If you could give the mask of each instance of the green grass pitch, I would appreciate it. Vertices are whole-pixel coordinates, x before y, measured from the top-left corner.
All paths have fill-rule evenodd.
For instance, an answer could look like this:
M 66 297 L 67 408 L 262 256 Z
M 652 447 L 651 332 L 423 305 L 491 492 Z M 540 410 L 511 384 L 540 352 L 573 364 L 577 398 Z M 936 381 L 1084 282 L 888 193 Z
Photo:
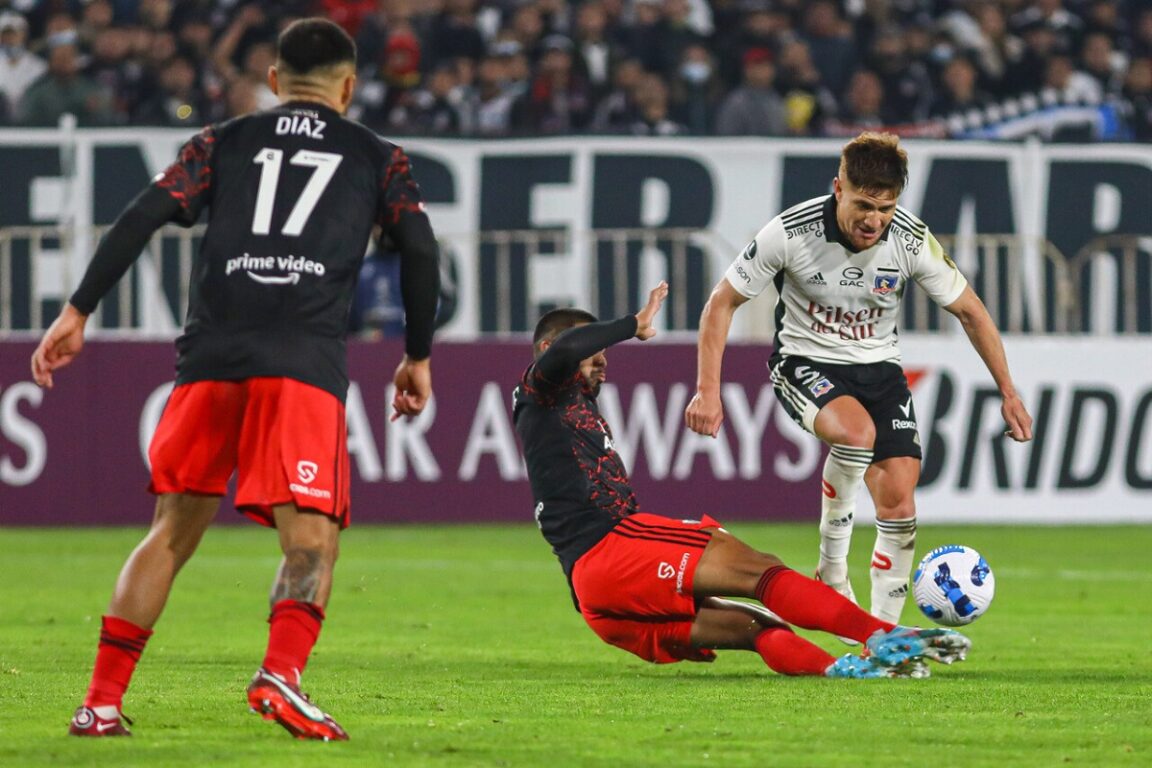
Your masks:
M 351 742 L 339 744 L 294 742 L 282 729 L 247 712 L 243 689 L 264 653 L 266 596 L 278 559 L 274 534 L 252 526 L 213 528 L 181 577 L 130 688 L 124 709 L 136 720 L 132 739 L 82 740 L 65 736 L 67 721 L 86 688 L 100 618 L 121 563 L 143 530 L 0 530 L 0 766 L 457 766 L 799 766 L 821 768 L 920 766 L 1152 766 L 1152 526 L 1080 527 L 921 527 L 918 551 L 954 541 L 979 548 L 995 570 L 998 592 L 989 613 L 967 629 L 975 644 L 969 661 L 952 667 L 934 666 L 932 679 L 861 681 L 786 678 L 769 672 L 753 653 L 721 652 L 716 664 L 652 666 L 599 642 L 572 609 L 563 576 L 534 525 L 354 528 L 345 534 L 329 616 L 305 678 L 305 689 L 349 730 Z M 816 529 L 815 525 L 731 525 L 737 535 L 806 572 L 815 565 Z M 858 593 L 866 593 L 871 526 L 860 525 L 851 562 Z M 832 637 L 810 634 L 835 655 L 848 649 Z M 903 620 L 918 623 L 916 608 L 909 603 Z

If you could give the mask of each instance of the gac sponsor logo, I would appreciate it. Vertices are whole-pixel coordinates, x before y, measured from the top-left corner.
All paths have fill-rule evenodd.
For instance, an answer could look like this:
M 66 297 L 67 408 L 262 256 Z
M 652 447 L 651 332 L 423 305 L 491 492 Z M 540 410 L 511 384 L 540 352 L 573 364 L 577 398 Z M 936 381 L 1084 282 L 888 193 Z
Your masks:
M 752 240 L 746 247 L 742 253 L 742 258 L 745 260 L 752 260 L 756 255 L 758 246 L 756 240 Z

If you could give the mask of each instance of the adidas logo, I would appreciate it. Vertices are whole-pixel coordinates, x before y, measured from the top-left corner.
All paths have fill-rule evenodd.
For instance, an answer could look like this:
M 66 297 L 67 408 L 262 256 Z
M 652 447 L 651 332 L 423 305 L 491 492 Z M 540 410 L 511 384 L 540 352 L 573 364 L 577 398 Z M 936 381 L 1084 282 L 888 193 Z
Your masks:
M 806 284 L 819 285 L 828 285 L 820 272 L 817 272 L 806 280 Z
M 893 598 L 901 598 L 906 597 L 908 593 L 908 589 L 907 585 L 903 585 L 897 589 L 893 590 L 888 593 L 888 597 Z

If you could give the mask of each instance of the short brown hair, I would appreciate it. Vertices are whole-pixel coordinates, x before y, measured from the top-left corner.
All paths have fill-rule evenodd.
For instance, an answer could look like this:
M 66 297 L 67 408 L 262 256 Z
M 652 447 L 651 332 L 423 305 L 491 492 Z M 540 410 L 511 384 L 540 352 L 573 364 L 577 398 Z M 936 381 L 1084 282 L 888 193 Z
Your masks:
M 889 133 L 864 132 L 845 145 L 841 153 L 840 173 L 842 178 L 866 193 L 894 191 L 898 197 L 907 184 L 908 165 L 907 154 L 899 145 L 899 137 Z

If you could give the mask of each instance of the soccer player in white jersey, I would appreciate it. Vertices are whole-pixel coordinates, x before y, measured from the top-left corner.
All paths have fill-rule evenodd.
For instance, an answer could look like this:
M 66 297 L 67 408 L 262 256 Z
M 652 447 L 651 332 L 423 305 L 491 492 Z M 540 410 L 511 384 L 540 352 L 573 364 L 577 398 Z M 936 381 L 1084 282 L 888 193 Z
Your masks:
M 855 600 L 847 568 L 857 489 L 863 479 L 875 503 L 877 534 L 871 564 L 871 613 L 886 621 L 897 621 L 904 605 L 915 548 L 916 513 L 913 493 L 920 474 L 922 455 L 911 394 L 900 363 L 896 316 L 907 283 L 914 280 L 933 300 L 957 317 L 1000 391 L 1007 436 L 1021 442 L 1032 439 L 1031 418 L 1013 384 L 1000 335 L 984 305 L 923 222 L 896 203 L 907 182 L 907 156 L 894 135 L 867 132 L 845 145 L 832 194 L 798 204 L 770 220 L 737 258 L 714 289 L 702 313 L 699 331 L 697 392 L 686 409 L 686 424 L 697 433 L 716 436 L 724 417 L 720 393 L 722 356 L 735 310 L 774 283 L 780 297 L 776 307 L 777 333 L 769 366 L 775 393 L 790 417 L 831 447 L 823 471 L 818 578 Z

